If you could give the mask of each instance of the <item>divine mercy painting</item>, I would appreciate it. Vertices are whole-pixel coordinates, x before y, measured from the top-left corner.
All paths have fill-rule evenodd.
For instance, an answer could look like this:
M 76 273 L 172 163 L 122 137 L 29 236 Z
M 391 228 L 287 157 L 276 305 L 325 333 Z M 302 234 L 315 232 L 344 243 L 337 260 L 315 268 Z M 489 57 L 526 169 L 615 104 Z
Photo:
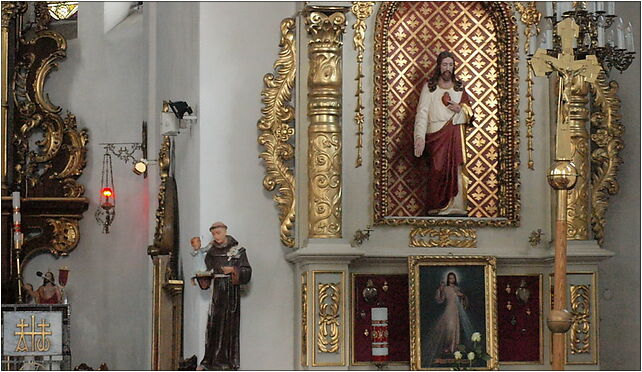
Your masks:
M 411 345 L 416 345 L 411 352 L 411 366 L 415 369 L 489 368 L 496 363 L 495 307 L 493 303 L 494 277 L 494 258 L 478 256 L 417 256 L 409 258 L 411 279 L 414 283 L 411 299 Z

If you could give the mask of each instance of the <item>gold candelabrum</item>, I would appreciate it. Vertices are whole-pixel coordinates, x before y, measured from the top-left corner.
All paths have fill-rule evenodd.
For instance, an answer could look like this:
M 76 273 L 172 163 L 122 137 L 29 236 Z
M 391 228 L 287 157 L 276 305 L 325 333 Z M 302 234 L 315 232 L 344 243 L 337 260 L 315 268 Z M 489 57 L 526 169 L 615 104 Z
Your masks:
M 615 15 L 614 2 L 598 1 L 594 2 L 578 1 L 576 2 L 546 2 L 544 15 L 539 36 L 530 35 L 529 62 L 536 48 L 545 50 L 545 55 L 555 57 L 563 53 L 562 38 L 559 27 L 565 20 L 572 20 L 578 31 L 571 37 L 567 52 L 579 59 L 591 56 L 597 60 L 606 73 L 614 68 L 622 72 L 629 67 L 635 57 L 635 45 L 630 21 L 625 27 L 623 19 Z M 567 93 L 568 104 L 565 109 L 568 116 L 572 157 L 572 161 L 577 171 L 576 186 L 568 191 L 567 205 L 568 209 L 567 224 L 567 239 L 572 240 L 587 240 L 591 238 L 591 207 L 590 203 L 591 173 L 589 122 L 590 112 L 586 105 L 588 101 L 589 85 L 581 75 L 569 77 Z
M 578 36 L 573 40 L 573 52 L 579 59 L 589 55 L 595 55 L 606 72 L 610 71 L 614 68 L 622 72 L 630 66 L 635 56 L 635 46 L 632 26 L 630 22 L 625 25 L 623 20 L 615 14 L 615 2 L 593 1 L 575 1 L 573 2 L 545 2 L 545 16 L 541 26 L 541 33 L 536 42 L 537 47 L 547 49 L 548 55 L 557 56 L 561 51 L 561 36 L 557 30 L 557 26 L 561 21 L 570 18 L 579 26 Z
M 555 277 L 553 310 L 549 315 L 547 324 L 553 335 L 553 370 L 564 370 L 564 334 L 571 327 L 572 317 L 565 308 L 566 302 L 566 280 L 568 213 L 567 204 L 569 190 L 573 190 L 579 177 L 574 156 L 577 146 L 573 145 L 574 131 L 573 121 L 577 119 L 578 104 L 582 103 L 573 98 L 584 84 L 594 82 L 602 69 L 595 55 L 587 55 L 584 60 L 576 59 L 573 42 L 578 39 L 580 28 L 572 18 L 567 18 L 557 24 L 556 28 L 561 44 L 560 53 L 555 57 L 550 56 L 547 50 L 538 49 L 532 59 L 532 66 L 536 76 L 543 76 L 555 70 L 560 78 L 557 107 L 555 159 L 548 176 L 548 182 L 556 192 L 557 200 L 557 208 L 555 230 Z

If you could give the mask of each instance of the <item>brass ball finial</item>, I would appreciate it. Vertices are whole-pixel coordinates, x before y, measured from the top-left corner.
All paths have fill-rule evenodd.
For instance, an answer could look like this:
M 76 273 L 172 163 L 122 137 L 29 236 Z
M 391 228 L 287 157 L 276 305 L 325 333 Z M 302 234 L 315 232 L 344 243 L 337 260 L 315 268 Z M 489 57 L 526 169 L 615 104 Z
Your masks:
M 564 333 L 568 331 L 572 325 L 573 321 L 573 316 L 570 312 L 565 309 L 560 310 L 551 310 L 547 318 L 547 325 L 549 329 L 553 333 Z
M 556 161 L 552 166 L 547 177 L 550 185 L 556 190 L 569 190 L 573 188 L 577 180 L 578 174 L 576 168 L 572 162 L 568 161 Z

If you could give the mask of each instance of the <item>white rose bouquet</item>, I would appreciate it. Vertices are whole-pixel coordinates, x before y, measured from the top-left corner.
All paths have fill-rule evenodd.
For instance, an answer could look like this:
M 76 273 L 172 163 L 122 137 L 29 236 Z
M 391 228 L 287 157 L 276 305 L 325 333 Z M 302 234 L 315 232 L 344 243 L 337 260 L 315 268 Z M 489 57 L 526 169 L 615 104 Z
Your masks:
M 485 352 L 482 348 L 482 335 L 478 332 L 474 332 L 471 336 L 471 340 L 473 344 L 473 351 L 467 352 L 465 345 L 459 345 L 458 350 L 453 353 L 455 359 L 456 365 L 453 370 L 465 370 L 470 367 L 471 369 L 473 366 L 473 362 L 476 360 L 483 360 L 486 362 L 490 360 L 490 355 Z M 463 359 L 464 352 L 466 354 L 468 365 L 464 364 L 466 363 Z

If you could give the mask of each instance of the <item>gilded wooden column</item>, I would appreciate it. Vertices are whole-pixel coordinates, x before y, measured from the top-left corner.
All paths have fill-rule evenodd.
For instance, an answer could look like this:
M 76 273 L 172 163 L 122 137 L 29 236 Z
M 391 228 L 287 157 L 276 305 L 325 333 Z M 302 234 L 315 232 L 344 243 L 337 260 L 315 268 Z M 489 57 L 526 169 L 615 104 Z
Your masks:
M 310 38 L 308 49 L 309 64 L 308 81 L 308 117 L 310 122 L 308 130 L 308 158 L 309 204 L 308 217 L 310 238 L 340 238 L 342 234 L 342 211 L 341 202 L 342 174 L 342 136 L 341 132 L 342 98 L 342 36 L 345 31 L 347 7 L 307 7 L 304 11 L 306 28 Z
M 2 132 L 1 137 L 2 142 L 1 146 L 2 156 L 2 185 L 3 195 L 8 195 L 9 186 L 8 185 L 8 160 L 9 116 L 10 112 L 9 101 L 10 89 L 9 72 L 13 65 L 13 57 L 15 45 L 11 30 L 15 26 L 15 22 L 18 15 L 26 10 L 26 3 L 10 2 L 2 2 L 1 29 L 1 67 L 2 65 L 1 74 L 1 102 L 1 128 Z
M 589 111 L 587 107 L 589 87 L 583 76 L 575 76 L 573 80 L 568 105 L 568 118 L 571 138 L 572 156 L 572 161 L 578 173 L 576 186 L 568 192 L 568 215 L 567 219 L 568 225 L 567 236 L 568 240 L 589 240 L 590 219 L 589 200 L 590 176 L 589 141 L 589 134 L 587 129 L 589 118 Z

